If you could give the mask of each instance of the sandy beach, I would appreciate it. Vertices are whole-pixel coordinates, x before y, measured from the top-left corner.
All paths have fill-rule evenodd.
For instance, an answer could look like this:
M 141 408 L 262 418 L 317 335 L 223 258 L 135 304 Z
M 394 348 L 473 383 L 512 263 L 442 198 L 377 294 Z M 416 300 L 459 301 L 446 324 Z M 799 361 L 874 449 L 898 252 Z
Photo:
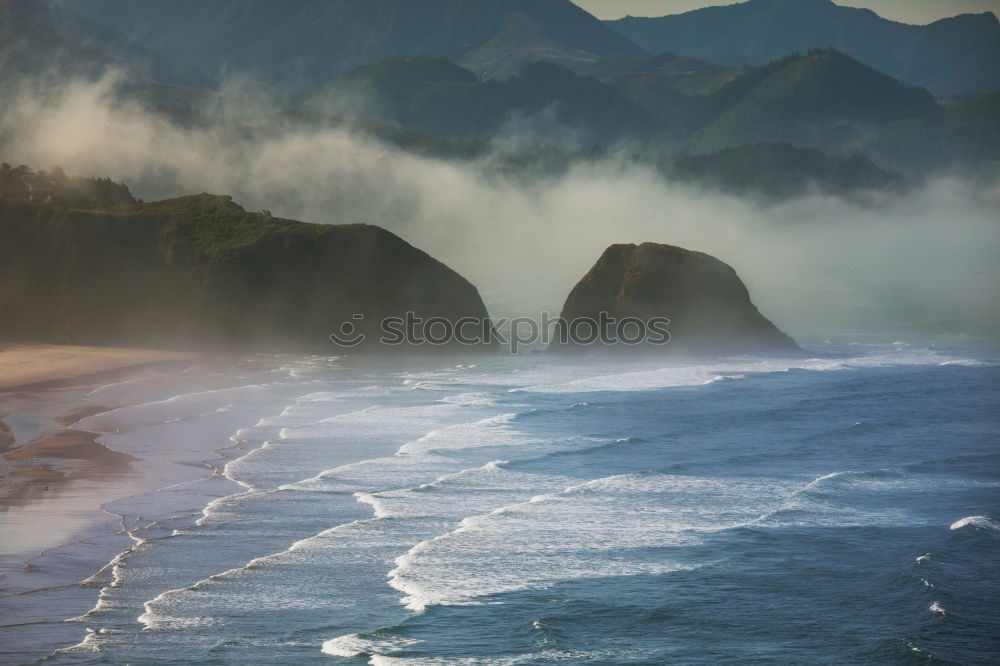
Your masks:
M 196 354 L 190 352 L 129 348 L 75 346 L 59 345 L 12 345 L 0 347 L 0 392 L 22 387 L 63 382 L 85 376 L 149 364 L 191 360 L 197 358 Z
M 131 534 L 138 528 L 150 526 L 149 512 L 162 511 L 164 517 L 199 512 L 207 501 L 239 491 L 240 486 L 219 473 L 226 459 L 216 453 L 233 445 L 229 437 L 242 425 L 268 414 L 226 410 L 229 400 L 200 396 L 199 392 L 235 385 L 238 396 L 243 370 L 231 368 L 219 376 L 201 366 L 219 361 L 199 354 L 160 350 L 54 346 L 0 346 L 0 575 L 0 652 L 40 657 L 79 641 L 81 626 L 64 619 L 83 615 L 95 605 L 95 586 L 114 574 L 107 564 L 136 543 Z M 172 398 L 193 390 L 195 398 L 172 403 Z M 186 430 L 188 425 L 203 422 L 195 439 Z M 266 360 L 260 367 L 265 374 L 272 365 Z M 257 367 L 252 360 L 242 368 Z
M 147 368 L 191 361 L 199 357 L 194 353 L 144 349 L 49 345 L 11 345 L 0 348 L 0 511 L 5 514 L 3 532 L 8 544 L 22 550 L 42 548 L 59 539 L 59 530 L 37 531 L 31 526 L 58 496 L 67 501 L 84 486 L 95 499 L 115 496 L 122 476 L 134 475 L 134 457 L 111 450 L 99 443 L 97 434 L 73 429 L 71 425 L 85 418 L 120 406 L 87 400 L 84 396 L 97 384 Z M 75 527 L 69 520 L 63 531 L 67 533 Z

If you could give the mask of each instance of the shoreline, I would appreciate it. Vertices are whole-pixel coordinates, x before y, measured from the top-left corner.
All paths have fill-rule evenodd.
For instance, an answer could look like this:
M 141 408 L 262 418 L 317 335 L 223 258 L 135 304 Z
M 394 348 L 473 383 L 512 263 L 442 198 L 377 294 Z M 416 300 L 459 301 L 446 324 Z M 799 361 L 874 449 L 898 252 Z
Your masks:
M 126 505 L 115 505 L 134 497 L 143 497 L 164 488 L 206 480 L 205 490 L 189 492 L 193 502 L 208 502 L 242 490 L 236 485 L 213 480 L 218 472 L 214 459 L 227 462 L 218 452 L 231 447 L 232 425 L 220 426 L 223 433 L 205 438 L 203 449 L 174 452 L 174 439 L 158 440 L 148 455 L 145 447 L 116 449 L 119 419 L 111 412 L 145 404 L 146 399 L 167 400 L 180 384 L 189 384 L 182 371 L 206 359 L 206 355 L 171 351 L 43 346 L 0 347 L 0 360 L 13 353 L 37 366 L 54 357 L 68 361 L 30 369 L 37 381 L 11 386 L 10 374 L 0 376 L 0 412 L 0 552 L 0 642 L 9 641 L 17 653 L 42 657 L 80 642 L 81 627 L 65 618 L 82 616 L 94 608 L 99 588 L 110 583 L 113 573 L 107 564 L 134 545 L 133 529 L 150 527 L 144 523 L 145 510 L 133 516 Z M 21 612 L 39 615 L 30 635 L 24 634 L 19 619 Z M 121 421 L 122 431 L 165 424 L 125 419 Z M 118 384 L 127 385 L 111 392 L 100 390 Z M 189 512 L 185 499 L 179 510 Z
M 128 348 L 17 344 L 0 347 L 0 516 L 5 516 L 0 525 L 5 545 L 1 560 L 9 567 L 11 554 L 32 551 L 59 537 L 54 531 L 68 536 L 77 526 L 67 522 L 57 530 L 37 530 L 31 520 L 17 516 L 43 517 L 53 502 L 76 494 L 86 487 L 91 494 L 104 487 L 103 494 L 113 495 L 118 485 L 141 474 L 134 465 L 141 459 L 110 449 L 99 442 L 100 434 L 71 427 L 82 419 L 118 408 L 121 404 L 90 402 L 85 396 L 103 383 L 125 379 L 151 368 L 168 367 L 195 361 L 201 356 L 190 352 Z
M 64 388 L 91 388 L 105 381 L 125 377 L 139 370 L 195 361 L 200 355 L 190 352 L 133 348 L 40 344 L 12 344 L 0 347 L 0 483 L 0 511 L 7 511 L 13 506 L 44 500 L 45 492 L 80 478 L 108 475 L 125 471 L 138 459 L 109 449 L 98 442 L 99 434 L 71 429 L 75 422 L 118 406 L 84 404 L 78 401 L 67 412 L 47 414 L 42 425 L 20 439 L 7 421 L 17 416 L 10 403 L 36 393 L 42 394 Z
M 139 459 L 109 449 L 98 442 L 99 433 L 71 429 L 71 425 L 82 419 L 115 408 L 110 406 L 96 405 L 73 409 L 51 420 L 50 426 L 27 441 L 18 444 L 9 427 L 3 420 L 8 414 L 0 415 L 0 503 L 0 510 L 6 510 L 34 499 L 41 499 L 31 486 L 45 481 L 44 491 L 78 477 L 87 477 L 99 469 L 103 472 L 122 468 Z M 83 462 L 72 474 L 57 468 L 60 462 L 73 460 Z

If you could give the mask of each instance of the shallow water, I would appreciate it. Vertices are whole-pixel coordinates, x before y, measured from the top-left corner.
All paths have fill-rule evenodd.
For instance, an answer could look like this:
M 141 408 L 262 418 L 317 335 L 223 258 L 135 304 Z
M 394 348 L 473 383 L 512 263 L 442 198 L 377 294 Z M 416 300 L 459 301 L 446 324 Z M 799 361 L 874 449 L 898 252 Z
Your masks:
M 104 504 L 105 511 L 122 516 L 130 546 L 84 584 L 36 593 L 22 606 L 33 624 L 4 629 L 3 660 L 16 663 L 55 652 L 52 663 L 605 663 L 986 663 L 1000 658 L 1000 367 L 996 350 L 962 338 L 908 343 L 866 339 L 865 343 L 816 343 L 805 357 L 725 359 L 694 363 L 613 359 L 549 359 L 542 355 L 482 358 L 470 364 L 392 368 L 333 359 L 287 358 L 276 367 L 200 367 L 173 378 L 148 378 L 99 388 L 91 399 L 129 406 L 82 420 L 76 428 L 104 434 L 101 441 L 112 449 L 194 472 L 151 492 Z M 63 609 L 86 603 L 70 623 Z

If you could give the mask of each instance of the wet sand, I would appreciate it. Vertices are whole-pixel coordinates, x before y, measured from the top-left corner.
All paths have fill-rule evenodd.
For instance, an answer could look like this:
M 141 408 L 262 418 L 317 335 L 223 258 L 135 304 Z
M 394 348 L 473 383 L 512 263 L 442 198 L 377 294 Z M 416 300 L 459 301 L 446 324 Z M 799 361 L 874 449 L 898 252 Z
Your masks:
M 66 430 L 48 434 L 4 455 L 8 461 L 20 461 L 53 458 L 85 460 L 97 466 L 108 468 L 113 468 L 128 464 L 138 459 L 128 455 L 113 451 L 96 442 L 97 434 L 71 430 Z M 92 411 L 95 415 L 108 409 L 100 408 Z
M 104 447 L 98 440 L 100 435 L 70 428 L 81 419 L 122 406 L 89 402 L 85 395 L 99 384 L 160 366 L 169 367 L 196 360 L 196 353 L 139 349 L 44 345 L 0 346 L 0 529 L 0 539 L 5 543 L 0 560 L 0 576 L 21 555 L 51 547 L 77 531 L 85 521 L 74 517 L 81 509 L 94 510 L 103 502 L 130 491 L 143 475 L 134 465 L 139 459 Z
M 99 477 L 107 479 L 117 472 L 127 472 L 137 458 L 108 449 L 96 441 L 98 434 L 67 429 L 47 433 L 23 445 L 3 454 L 9 476 L 4 487 L 0 485 L 0 511 L 40 498 L 42 492 L 57 491 L 64 482 L 83 477 Z M 58 420 L 72 423 L 88 416 L 106 411 L 111 408 L 103 406 L 79 410 Z
M 219 432 L 206 436 L 202 447 L 191 451 L 181 429 L 178 436 L 147 440 L 140 434 L 133 449 L 119 435 L 159 424 L 155 416 L 147 423 L 141 413 L 133 419 L 116 411 L 162 400 L 197 386 L 214 386 L 215 380 L 197 384 L 206 374 L 186 374 L 218 360 L 200 355 L 126 350 L 57 349 L 42 347 L 31 350 L 0 350 L 0 359 L 23 361 L 16 382 L 9 371 L 0 377 L 12 388 L 0 389 L 0 646 L 0 654 L 32 655 L 30 662 L 80 642 L 85 626 L 65 619 L 82 616 L 94 607 L 100 587 L 109 583 L 114 572 L 107 564 L 136 543 L 131 533 L 138 527 L 148 527 L 141 501 L 158 490 L 209 478 L 209 482 L 195 490 L 164 493 L 163 501 L 177 503 L 170 513 L 195 511 L 215 497 L 238 491 L 240 486 L 215 475 L 211 462 L 216 449 L 230 447 L 233 428 L 221 412 Z M 52 365 L 40 368 L 41 359 L 54 360 Z M 30 375 L 24 371 L 28 364 L 35 366 Z
M 82 418 L 114 408 L 114 406 L 78 404 L 62 413 L 53 414 L 32 433 L 18 441 L 17 434 L 4 420 L 18 415 L 10 413 L 12 398 L 37 397 L 42 400 L 47 390 L 70 386 L 85 387 L 117 375 L 124 375 L 138 368 L 192 361 L 199 356 L 189 352 L 129 348 L 15 344 L 0 347 L 0 468 L 0 511 L 44 497 L 44 493 L 73 478 L 100 476 L 105 479 L 110 474 L 127 471 L 134 458 L 107 449 L 96 441 L 97 435 L 67 428 Z

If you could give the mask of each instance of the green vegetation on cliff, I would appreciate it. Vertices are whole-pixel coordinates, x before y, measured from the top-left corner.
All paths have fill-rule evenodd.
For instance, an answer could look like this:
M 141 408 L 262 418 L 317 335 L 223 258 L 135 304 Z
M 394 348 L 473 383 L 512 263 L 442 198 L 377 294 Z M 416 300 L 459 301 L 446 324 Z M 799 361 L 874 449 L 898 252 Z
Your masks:
M 452 270 L 384 229 L 364 224 L 336 225 L 308 224 L 245 211 L 228 197 L 203 194 L 149 203 L 122 204 L 107 211 L 85 211 L 4 198 L 0 202 L 0 310 L 11 314 L 0 321 L 0 337 L 84 344 L 119 344 L 176 347 L 212 346 L 240 349 L 342 351 L 327 339 L 346 321 L 368 336 L 366 347 L 377 346 L 381 318 L 413 312 L 421 317 L 488 318 L 476 288 Z
M 67 176 L 58 166 L 50 171 L 34 171 L 24 165 L 13 167 L 3 162 L 0 166 L 0 199 L 16 200 L 37 203 L 46 203 L 64 207 L 86 209 L 104 209 L 124 204 L 135 204 L 136 200 L 125 185 L 113 182 L 110 178 L 90 178 Z
M 581 350 L 580 341 L 587 333 L 574 333 L 573 322 L 579 320 L 599 322 L 602 312 L 619 321 L 631 317 L 647 323 L 653 318 L 668 318 L 669 342 L 664 344 L 623 345 L 620 338 L 614 347 L 618 349 L 651 349 L 668 353 L 727 353 L 786 352 L 798 350 L 796 343 L 759 312 L 751 300 L 747 288 L 731 266 L 710 255 L 670 245 L 649 242 L 640 244 L 616 244 L 608 247 L 595 264 L 577 283 L 567 298 L 561 313 L 564 329 L 563 337 L 548 348 L 553 351 Z M 601 351 L 602 345 L 598 344 L 588 348 Z

